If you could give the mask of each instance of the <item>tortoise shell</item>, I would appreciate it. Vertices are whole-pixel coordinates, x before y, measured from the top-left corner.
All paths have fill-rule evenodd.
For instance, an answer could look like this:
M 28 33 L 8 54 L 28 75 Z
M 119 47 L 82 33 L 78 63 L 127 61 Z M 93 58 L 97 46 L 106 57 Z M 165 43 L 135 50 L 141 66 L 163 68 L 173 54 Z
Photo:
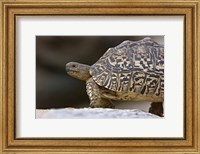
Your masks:
M 163 96 L 164 92 L 164 46 L 159 44 L 150 38 L 145 38 L 139 41 L 125 41 L 115 47 L 108 49 L 105 53 L 96 63 L 92 65 L 90 69 L 90 73 L 94 81 L 100 86 L 102 86 L 110 90 L 117 92 L 133 92 L 138 94 L 149 95 Z

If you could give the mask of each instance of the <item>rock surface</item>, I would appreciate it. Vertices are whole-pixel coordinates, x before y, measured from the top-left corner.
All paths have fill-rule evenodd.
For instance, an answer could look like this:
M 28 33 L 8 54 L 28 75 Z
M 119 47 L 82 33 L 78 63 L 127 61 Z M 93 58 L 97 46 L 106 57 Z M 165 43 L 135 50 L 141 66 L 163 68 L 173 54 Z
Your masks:
M 80 109 L 74 108 L 65 108 L 63 109 L 55 109 L 43 110 L 37 109 L 36 112 L 36 118 L 49 119 L 68 119 L 66 118 L 75 119 L 97 119 L 116 118 L 122 118 L 120 119 L 127 118 L 161 118 L 158 116 L 154 115 L 150 113 L 145 112 L 141 110 L 135 109 L 114 109 L 96 108 L 78 108 Z

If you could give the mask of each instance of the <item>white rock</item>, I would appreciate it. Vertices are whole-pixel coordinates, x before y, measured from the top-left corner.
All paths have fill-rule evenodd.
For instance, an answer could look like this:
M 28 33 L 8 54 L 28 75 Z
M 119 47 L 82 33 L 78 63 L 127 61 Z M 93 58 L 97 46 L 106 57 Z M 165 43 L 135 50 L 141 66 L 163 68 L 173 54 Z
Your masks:
M 68 119 L 66 118 L 73 119 L 96 119 L 115 118 L 122 118 L 120 119 L 127 118 L 161 118 L 161 117 L 154 115 L 150 113 L 145 112 L 141 110 L 135 109 L 114 109 L 96 108 L 79 108 L 81 109 L 73 108 L 65 108 L 63 109 L 53 109 L 45 110 L 37 109 L 36 112 L 36 118 L 51 119 Z

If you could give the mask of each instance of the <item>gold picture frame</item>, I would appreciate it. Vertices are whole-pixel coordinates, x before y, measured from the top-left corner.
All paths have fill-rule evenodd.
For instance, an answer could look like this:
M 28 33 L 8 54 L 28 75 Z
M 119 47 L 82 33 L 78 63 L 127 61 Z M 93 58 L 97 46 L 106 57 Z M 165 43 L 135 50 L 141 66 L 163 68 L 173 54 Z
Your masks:
M 0 30 L 1 34 L 0 49 L 1 88 L 0 95 L 1 100 L 0 107 L 0 137 L 0 152 L 5 154 L 12 153 L 20 154 L 21 153 L 94 153 L 153 153 L 200 153 L 200 125 L 199 127 L 200 119 L 200 90 L 200 72 L 200 53 L 199 55 L 200 48 L 199 44 L 200 39 L 199 26 L 199 8 L 199 0 L 179 0 L 175 1 L 171 0 L 119 0 L 115 1 L 109 0 L 102 1 L 96 0 L 60 0 L 56 1 L 48 0 L 1 0 L 0 5 L 1 10 L 0 19 Z M 185 137 L 182 139 L 81 139 L 83 138 L 75 139 L 44 139 L 15 139 L 15 132 L 15 80 L 15 19 L 17 15 L 183 15 L 185 19 L 185 71 Z

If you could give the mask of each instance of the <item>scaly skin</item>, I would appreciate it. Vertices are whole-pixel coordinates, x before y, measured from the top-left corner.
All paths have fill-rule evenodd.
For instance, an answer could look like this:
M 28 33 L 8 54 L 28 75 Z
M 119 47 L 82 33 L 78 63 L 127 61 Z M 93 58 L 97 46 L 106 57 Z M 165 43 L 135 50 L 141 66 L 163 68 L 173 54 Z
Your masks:
M 90 100 L 90 107 L 95 107 L 110 108 L 114 108 L 114 106 L 109 99 L 107 99 L 101 98 L 99 87 L 94 81 L 92 78 L 89 78 L 86 82 L 86 90 Z

